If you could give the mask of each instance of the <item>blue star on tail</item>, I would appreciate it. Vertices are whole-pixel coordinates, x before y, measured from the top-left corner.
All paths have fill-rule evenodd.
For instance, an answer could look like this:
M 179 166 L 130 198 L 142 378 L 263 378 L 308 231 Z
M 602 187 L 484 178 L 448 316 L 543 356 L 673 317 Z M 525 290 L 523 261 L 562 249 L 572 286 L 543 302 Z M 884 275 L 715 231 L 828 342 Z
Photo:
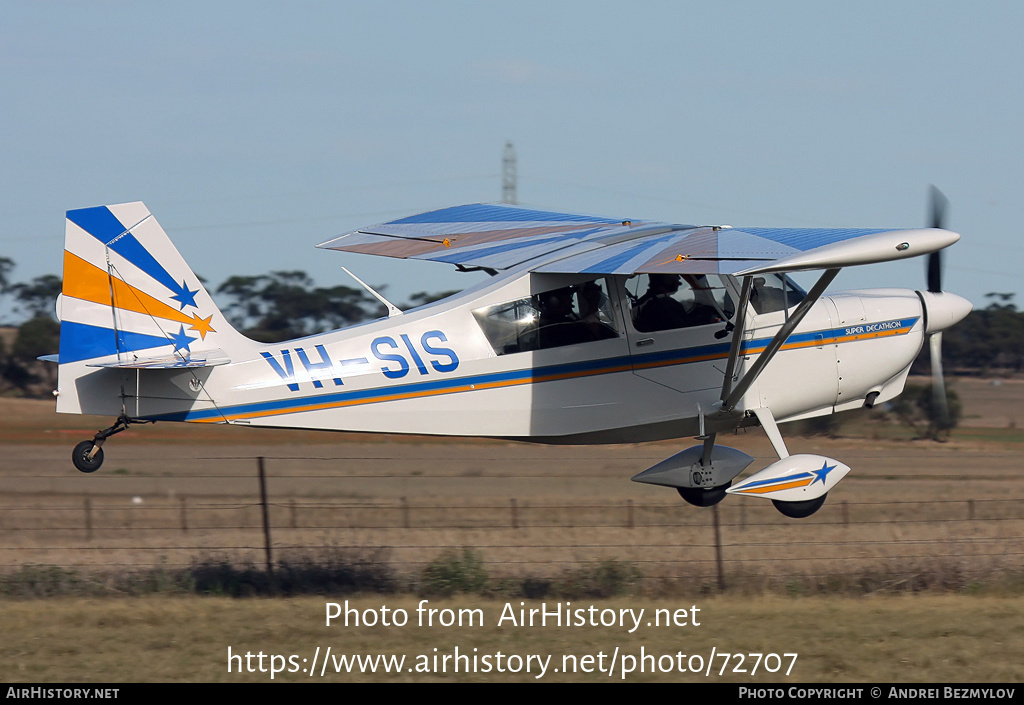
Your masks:
M 183 279 L 180 286 L 172 276 L 135 237 L 131 232 L 131 228 L 121 223 L 106 206 L 67 211 L 67 218 L 168 289 L 173 293 L 172 299 L 178 302 L 182 311 L 187 306 L 198 308 L 194 301 L 194 297 L 198 290 L 193 291 L 188 288 Z
M 186 352 L 190 353 L 189 344 L 198 338 L 188 336 L 184 331 L 183 325 L 180 325 L 178 333 L 170 333 L 169 337 L 174 346 L 174 353 L 183 348 Z
M 197 307 L 194 298 L 198 291 L 199 290 L 189 290 L 183 278 L 181 286 L 175 295 L 171 296 L 170 298 L 180 303 L 180 309 L 183 310 L 187 306 Z

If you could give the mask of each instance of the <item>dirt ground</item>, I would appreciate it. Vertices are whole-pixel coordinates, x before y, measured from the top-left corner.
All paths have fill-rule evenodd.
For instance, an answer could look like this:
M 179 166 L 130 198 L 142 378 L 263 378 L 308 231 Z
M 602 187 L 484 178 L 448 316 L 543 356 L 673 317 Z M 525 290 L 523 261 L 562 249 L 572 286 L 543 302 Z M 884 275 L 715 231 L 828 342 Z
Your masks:
M 961 427 L 1017 428 L 1019 424 L 1024 423 L 1024 379 L 1016 378 L 995 378 L 991 379 L 969 378 L 956 378 L 950 381 L 950 388 L 958 394 L 964 405 L 964 412 L 960 422 Z M 913 380 L 925 385 L 928 380 Z

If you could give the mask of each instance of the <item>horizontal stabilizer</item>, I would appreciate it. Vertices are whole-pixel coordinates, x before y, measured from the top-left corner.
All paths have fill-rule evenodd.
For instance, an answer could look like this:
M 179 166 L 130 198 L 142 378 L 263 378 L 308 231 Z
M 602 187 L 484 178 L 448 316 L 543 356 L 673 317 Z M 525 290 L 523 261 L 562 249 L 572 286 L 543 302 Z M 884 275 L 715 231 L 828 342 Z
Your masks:
M 205 351 L 196 351 L 187 356 L 174 355 L 157 357 L 139 358 L 101 363 L 92 363 L 85 366 L 90 367 L 130 369 L 177 369 L 211 367 L 229 364 L 231 361 L 221 349 Z

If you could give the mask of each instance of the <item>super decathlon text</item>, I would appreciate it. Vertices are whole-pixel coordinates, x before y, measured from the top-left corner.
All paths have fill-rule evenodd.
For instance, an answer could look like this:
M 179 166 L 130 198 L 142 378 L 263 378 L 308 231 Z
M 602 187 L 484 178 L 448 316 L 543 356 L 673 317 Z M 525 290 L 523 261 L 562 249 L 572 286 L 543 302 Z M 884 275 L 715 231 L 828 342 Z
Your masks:
M 358 357 L 332 358 L 323 344 L 315 344 L 310 352 L 303 347 L 280 349 L 279 354 L 263 351 L 259 353 L 292 392 L 299 391 L 300 381 L 310 381 L 315 389 L 324 388 L 324 379 L 336 386 L 343 386 L 342 377 L 348 372 L 365 372 L 370 365 L 370 356 L 383 363 L 380 367 L 380 372 L 389 379 L 399 379 L 411 374 L 414 367 L 418 375 L 454 372 L 458 367 L 460 361 L 453 349 L 441 344 L 449 342 L 447 337 L 440 329 L 424 332 L 416 342 L 409 335 L 402 333 L 396 337 L 382 336 L 374 339 L 369 346 L 368 354 Z M 306 373 L 301 378 L 295 373 L 302 371 Z M 296 358 L 302 369 L 294 363 Z
M 8 687 L 5 698 L 44 699 L 114 699 L 118 697 L 119 688 L 65 688 L 23 687 L 19 688 L 13 687 Z
M 855 326 L 846 328 L 844 334 L 848 336 L 869 333 L 874 333 L 889 330 L 897 330 L 903 328 L 904 324 L 902 320 L 892 320 L 888 321 Z

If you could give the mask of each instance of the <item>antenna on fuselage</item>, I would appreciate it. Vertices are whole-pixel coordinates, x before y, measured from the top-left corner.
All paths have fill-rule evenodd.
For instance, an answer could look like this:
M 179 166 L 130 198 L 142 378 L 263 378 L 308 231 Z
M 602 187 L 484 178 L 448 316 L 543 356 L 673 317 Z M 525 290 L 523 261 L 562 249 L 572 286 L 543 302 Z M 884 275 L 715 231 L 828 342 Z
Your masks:
M 389 318 L 395 316 L 402 315 L 403 311 L 397 307 L 368 285 L 342 265 L 341 269 L 358 283 L 379 301 L 386 306 Z

